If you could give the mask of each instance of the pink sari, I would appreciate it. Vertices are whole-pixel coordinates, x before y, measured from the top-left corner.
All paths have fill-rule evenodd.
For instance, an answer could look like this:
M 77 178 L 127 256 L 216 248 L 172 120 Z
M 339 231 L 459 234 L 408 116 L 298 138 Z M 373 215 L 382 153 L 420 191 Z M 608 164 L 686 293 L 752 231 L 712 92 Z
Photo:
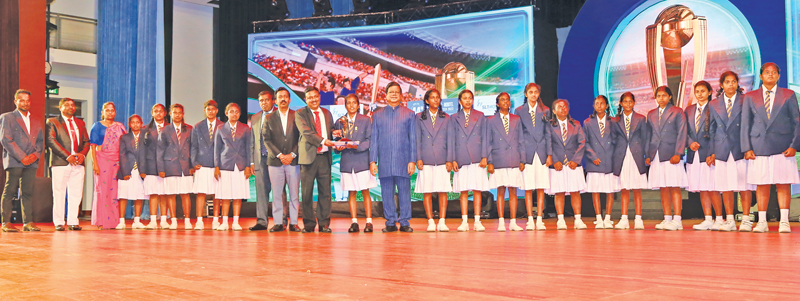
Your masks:
M 119 222 L 119 213 L 117 191 L 118 184 L 117 179 L 117 174 L 119 167 L 119 146 L 121 136 L 125 134 L 126 130 L 122 124 L 118 122 L 113 122 L 106 130 L 100 150 L 96 152 L 97 164 L 101 174 L 94 174 L 94 199 L 92 207 L 92 225 L 101 226 L 105 229 L 112 229 L 116 227 Z M 104 126 L 98 123 L 94 126 Z

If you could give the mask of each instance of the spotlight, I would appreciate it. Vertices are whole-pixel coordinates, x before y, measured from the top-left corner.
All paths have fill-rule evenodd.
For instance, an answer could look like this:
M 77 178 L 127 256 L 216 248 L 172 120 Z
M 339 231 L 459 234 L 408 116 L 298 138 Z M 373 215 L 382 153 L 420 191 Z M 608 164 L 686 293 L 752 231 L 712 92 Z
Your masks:
M 268 17 L 272 20 L 282 20 L 288 18 L 290 14 L 285 0 L 269 0 Z
M 332 15 L 332 9 L 330 0 L 312 0 L 314 8 L 314 11 L 313 16 L 328 16 Z
M 370 0 L 352 0 L 354 9 L 353 9 L 352 13 L 355 14 L 365 13 L 369 13 L 372 9 L 371 5 Z

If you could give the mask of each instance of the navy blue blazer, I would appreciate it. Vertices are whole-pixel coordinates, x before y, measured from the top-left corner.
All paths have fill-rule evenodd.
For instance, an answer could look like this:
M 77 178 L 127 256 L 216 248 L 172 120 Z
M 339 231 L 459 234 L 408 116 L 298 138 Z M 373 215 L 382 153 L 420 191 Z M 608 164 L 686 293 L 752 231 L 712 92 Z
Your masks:
M 361 114 L 357 114 L 355 118 L 354 124 L 347 133 L 343 133 L 345 138 L 354 141 L 359 141 L 359 146 L 355 149 L 350 149 L 346 148 L 340 152 L 336 151 L 337 153 L 341 153 L 340 162 L 340 172 L 345 173 L 356 173 L 368 170 L 370 161 L 369 154 L 371 135 L 372 137 L 372 127 L 370 118 Z M 348 123 L 347 118 L 347 114 L 334 123 L 333 130 L 344 130 L 344 123 Z
M 466 120 L 463 110 L 451 115 L 450 132 L 449 136 L 452 137 L 452 146 L 448 148 L 453 152 L 453 160 L 460 166 L 479 163 L 484 158 L 488 158 L 489 148 L 489 144 L 486 136 L 486 123 L 487 119 L 482 112 L 473 108 L 470 113 L 469 122 L 465 128 Z
M 545 164 L 547 156 L 551 154 L 551 141 L 548 137 L 547 127 L 549 121 L 545 119 L 550 115 L 550 109 L 541 103 L 537 104 L 535 111 L 536 125 L 534 128 L 531 116 L 529 103 L 525 103 L 514 111 L 514 114 L 519 116 L 523 126 L 523 140 L 525 144 L 526 154 L 525 163 L 531 164 L 536 154 L 539 154 L 540 164 Z
M 252 135 L 250 127 L 243 123 L 237 121 L 235 136 L 232 136 L 231 130 L 232 128 L 230 122 L 226 122 L 215 134 L 215 166 L 222 170 L 233 171 L 236 166 L 240 172 L 245 168 L 250 166 L 250 162 L 252 149 Z
M 556 125 L 549 125 L 552 150 L 553 163 L 558 162 L 566 163 L 564 159 L 577 163 L 580 167 L 585 151 L 585 137 L 583 129 L 579 122 L 576 120 L 569 120 L 567 124 L 567 138 L 565 142 L 562 138 L 561 131 L 561 127 L 556 119 Z M 549 167 L 555 169 L 554 164 Z
M 687 156 L 686 163 L 693 163 L 695 154 L 699 153 L 699 162 L 705 162 L 706 158 L 713 153 L 713 143 L 711 130 L 714 126 L 714 122 L 710 115 L 710 102 L 706 104 L 699 121 L 699 132 L 697 129 L 695 122 L 697 111 L 697 103 L 688 106 L 685 112 L 687 123 L 687 140 L 686 142 Z M 700 146 L 697 152 L 693 151 L 689 146 L 694 142 L 697 142 Z M 706 114 L 709 113 L 709 132 L 705 131 Z
M 585 156 L 586 162 L 583 164 L 585 171 L 606 174 L 613 172 L 613 166 L 614 140 L 612 135 L 614 122 L 619 119 L 606 115 L 603 134 L 601 135 L 597 117 L 589 117 L 584 122 L 584 128 L 586 141 L 585 146 Z M 596 165 L 592 162 L 597 159 L 601 160 L 600 165 Z
M 670 104 L 667 104 L 660 120 L 658 116 L 658 107 L 650 111 L 647 116 L 648 127 L 651 131 L 649 144 L 647 148 L 647 158 L 653 160 L 657 151 L 661 162 L 669 161 L 673 155 L 683 155 L 685 148 L 687 136 L 686 121 L 686 117 L 681 109 Z
M 741 148 L 741 122 L 743 103 L 743 95 L 737 92 L 733 99 L 730 118 L 727 114 L 727 105 L 724 95 L 720 95 L 717 99 L 712 100 L 709 105 L 711 109 L 711 117 L 715 120 L 711 125 L 712 146 L 713 148 L 712 152 L 717 160 L 727 161 L 731 154 L 734 160 L 740 160 L 744 158 L 744 153 Z
M 525 163 L 526 154 L 525 143 L 523 140 L 523 130 L 519 116 L 512 114 L 508 114 L 509 124 L 508 134 L 505 133 L 504 122 L 498 110 L 494 115 L 487 118 L 486 140 L 488 145 L 491 149 L 488 156 L 488 163 L 493 165 L 495 169 L 506 168 L 519 168 L 520 163 Z
M 41 156 L 44 145 L 44 134 L 41 122 L 28 111 L 28 115 L 30 119 L 30 134 L 27 130 L 21 114 L 17 109 L 13 111 L 0 115 L 0 135 L 2 139 L 1 143 L 3 147 L 3 166 L 4 170 L 8 168 L 38 168 L 38 161 Z M 30 154 L 35 154 L 37 159 L 29 165 L 23 165 L 20 161 Z
M 790 147 L 800 150 L 800 112 L 795 94 L 792 90 L 778 87 L 774 98 L 770 118 L 767 118 L 764 104 L 762 87 L 758 89 L 745 94 L 742 112 L 741 145 L 743 152 L 753 150 L 756 156 L 768 156 L 780 154 Z
M 139 164 L 140 172 L 149 175 L 156 176 L 158 175 L 157 158 L 157 153 L 158 143 L 160 136 L 157 129 L 157 125 L 154 121 L 148 132 L 147 126 L 140 131 L 144 134 L 145 158 L 144 162 Z M 165 128 L 170 124 L 165 121 L 163 127 Z
M 620 114 L 618 119 L 612 122 L 614 124 L 613 129 L 614 150 L 613 161 L 613 171 L 615 175 L 620 176 L 624 160 L 628 148 L 630 148 L 632 156 L 640 174 L 644 174 L 648 172 L 648 168 L 645 161 L 646 148 L 650 141 L 648 124 L 644 116 L 635 112 L 632 112 L 630 123 L 630 135 L 626 134 L 625 125 L 625 117 L 624 112 Z
M 161 134 L 161 139 L 158 144 L 157 151 L 157 167 L 159 173 L 164 172 L 166 177 L 175 176 L 190 176 L 190 171 L 194 166 L 191 161 L 191 134 L 193 127 L 185 123 L 181 123 L 181 132 L 180 137 L 178 137 L 174 123 L 164 127 Z
M 208 119 L 204 119 L 195 125 L 191 133 L 191 161 L 194 166 L 198 165 L 209 168 L 214 168 L 214 141 L 213 137 L 218 129 L 223 126 L 223 122 L 218 119 L 215 122 L 215 128 L 213 131 L 212 137 L 209 137 L 208 132 Z
M 416 163 L 416 133 L 415 115 L 413 111 L 403 106 L 398 105 L 397 107 L 386 106 L 378 109 L 373 113 L 372 134 L 372 140 L 373 144 L 370 149 L 370 162 L 377 162 L 379 179 L 392 176 L 406 178 L 410 178 L 408 171 L 408 163 Z
M 129 132 L 121 136 L 119 150 L 119 167 L 117 177 L 117 179 L 123 180 L 125 176 L 141 176 L 138 174 L 133 175 L 132 172 L 134 164 L 141 166 L 145 159 L 146 149 L 144 145 L 144 133 L 140 131 L 139 142 L 137 147 L 133 132 Z M 143 173 L 140 169 L 138 173 Z
M 450 128 L 450 117 L 446 113 L 442 118 L 437 112 L 436 122 L 435 126 L 433 125 L 430 111 L 428 111 L 425 121 L 421 119 L 422 113 L 416 114 L 416 132 L 417 160 L 422 160 L 424 165 L 442 165 L 453 160 L 453 151 L 448 147 L 452 144 L 448 129 Z

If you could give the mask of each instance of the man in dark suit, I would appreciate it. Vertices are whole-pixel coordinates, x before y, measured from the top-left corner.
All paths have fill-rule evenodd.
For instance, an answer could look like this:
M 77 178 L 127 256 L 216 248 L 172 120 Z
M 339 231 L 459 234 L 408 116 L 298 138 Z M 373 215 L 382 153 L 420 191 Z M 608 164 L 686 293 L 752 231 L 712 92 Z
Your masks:
M 314 87 L 308 87 L 305 92 L 306 107 L 298 110 L 295 116 L 296 125 L 300 132 L 299 148 L 300 180 L 301 178 L 303 215 L 304 226 L 303 233 L 312 233 L 318 223 L 320 233 L 331 233 L 330 224 L 331 200 L 331 184 L 332 140 L 332 133 L 333 117 L 329 110 L 320 107 L 320 94 L 318 89 Z M 313 186 L 316 179 L 318 190 L 317 208 L 315 213 L 313 206 Z
M 41 121 L 29 113 L 31 92 L 21 89 L 15 93 L 15 103 L 17 110 L 0 115 L 0 137 L 3 148 L 3 166 L 6 173 L 6 180 L 1 201 L 2 227 L 2 232 L 18 232 L 17 228 L 10 224 L 12 209 L 12 200 L 21 189 L 21 200 L 22 217 L 24 225 L 23 231 L 41 231 L 32 222 L 32 200 L 33 186 L 39 159 L 43 150 L 44 136 Z
M 299 133 L 295 123 L 295 111 L 289 109 L 290 93 L 286 88 L 281 87 L 275 92 L 279 108 L 266 116 L 267 120 L 263 123 L 261 131 L 262 138 L 268 150 L 266 161 L 273 194 L 272 214 L 275 225 L 271 228 L 269 232 L 281 232 L 286 230 L 286 223 L 284 219 L 283 199 L 285 199 L 284 187 L 288 186 L 290 195 L 289 210 L 290 219 L 288 229 L 293 232 L 298 232 L 302 231 L 297 225 L 297 220 L 299 201 L 300 169 L 297 158 Z
M 261 132 L 268 115 L 274 111 L 274 94 L 272 90 L 266 90 L 258 93 L 258 100 L 261 111 L 256 113 L 251 117 L 250 122 L 253 134 L 253 147 L 251 165 L 251 169 L 255 171 L 257 198 L 256 208 L 257 218 L 257 222 L 255 226 L 248 228 L 252 231 L 264 230 L 268 229 L 269 219 L 268 220 L 269 202 L 269 194 L 271 190 L 271 184 L 267 164 L 268 150 L 262 137 Z M 285 198 L 281 201 L 285 202 Z
M 51 170 L 53 197 L 53 221 L 56 231 L 65 231 L 64 207 L 68 204 L 66 224 L 70 230 L 80 230 L 78 215 L 84 187 L 85 167 L 84 162 L 89 149 L 89 140 L 84 121 L 74 118 L 75 108 L 74 100 L 70 98 L 60 99 L 59 105 L 61 116 L 48 119 L 46 123 L 45 134 L 45 143 L 49 151 L 49 163 Z M 65 197 L 69 197 L 69 201 L 65 204 Z

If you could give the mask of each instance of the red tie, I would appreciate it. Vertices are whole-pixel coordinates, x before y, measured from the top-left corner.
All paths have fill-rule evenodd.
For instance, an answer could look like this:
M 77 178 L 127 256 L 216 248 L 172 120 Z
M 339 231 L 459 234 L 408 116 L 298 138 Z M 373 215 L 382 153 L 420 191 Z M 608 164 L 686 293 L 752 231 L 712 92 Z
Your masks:
M 314 120 L 316 132 L 321 136 L 322 134 L 321 123 L 319 115 L 319 111 L 316 111 L 314 112 L 315 116 L 315 122 Z M 321 146 L 317 148 L 317 153 L 321 153 L 322 149 L 322 146 Z
M 79 143 L 78 139 L 76 135 L 76 130 L 74 126 L 73 119 L 71 118 L 67 121 L 69 121 L 71 136 L 72 140 L 73 152 L 78 153 L 78 143 Z

